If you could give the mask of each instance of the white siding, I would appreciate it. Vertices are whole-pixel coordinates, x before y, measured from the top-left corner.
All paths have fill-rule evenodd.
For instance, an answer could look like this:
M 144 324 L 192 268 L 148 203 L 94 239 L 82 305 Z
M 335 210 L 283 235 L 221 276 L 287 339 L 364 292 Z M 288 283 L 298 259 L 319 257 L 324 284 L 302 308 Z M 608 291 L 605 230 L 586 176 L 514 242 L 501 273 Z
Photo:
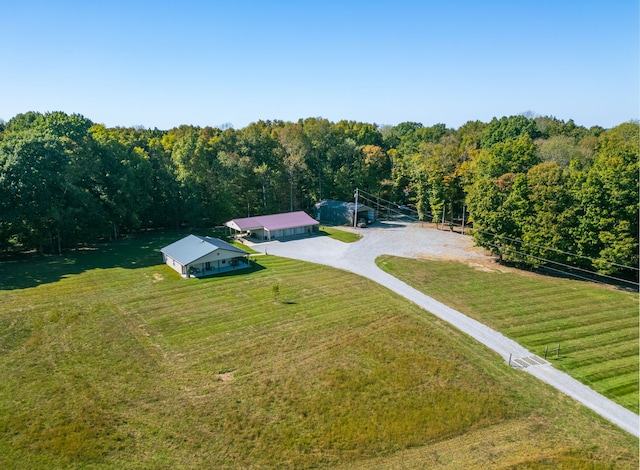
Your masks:
M 182 275 L 183 273 L 183 267 L 180 263 L 169 256 L 168 255 L 164 255 L 166 264 L 177 272 Z

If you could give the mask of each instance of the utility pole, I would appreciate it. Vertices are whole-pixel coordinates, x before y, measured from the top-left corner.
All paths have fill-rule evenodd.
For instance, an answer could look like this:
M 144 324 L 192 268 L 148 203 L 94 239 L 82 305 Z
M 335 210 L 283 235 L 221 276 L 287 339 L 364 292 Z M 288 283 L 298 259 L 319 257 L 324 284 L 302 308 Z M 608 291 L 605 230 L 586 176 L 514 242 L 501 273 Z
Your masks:
M 357 226 L 358 205 L 358 194 L 359 192 L 357 187 L 354 194 L 355 199 L 354 218 L 354 228 L 358 227 Z
M 451 197 L 450 202 L 450 221 L 449 228 L 450 226 L 450 231 L 453 231 L 454 222 L 453 217 L 453 200 Z
M 465 222 L 465 212 L 466 206 L 467 205 L 463 204 L 463 208 L 462 223 L 462 233 L 464 236 Z

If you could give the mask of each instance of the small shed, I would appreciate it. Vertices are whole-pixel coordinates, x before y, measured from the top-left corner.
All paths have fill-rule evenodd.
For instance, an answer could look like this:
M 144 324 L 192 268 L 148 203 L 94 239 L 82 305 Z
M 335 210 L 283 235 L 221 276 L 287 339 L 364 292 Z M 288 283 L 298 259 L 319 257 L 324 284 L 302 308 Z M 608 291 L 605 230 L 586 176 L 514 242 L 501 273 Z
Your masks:
M 355 202 L 349 202 L 326 199 L 315 204 L 314 211 L 316 219 L 324 223 L 340 225 L 354 225 Z M 357 222 L 372 223 L 375 219 L 375 210 L 368 206 L 362 204 L 358 204 L 357 209 Z
M 161 249 L 164 262 L 184 277 L 198 277 L 238 269 L 250 267 L 249 253 L 219 239 L 206 236 L 200 236 L 191 234 Z
M 301 236 L 310 234 L 317 230 L 319 222 L 304 212 L 302 211 L 266 215 L 235 219 L 226 222 L 225 225 L 238 233 L 254 238 L 260 241 L 267 241 L 296 236 Z

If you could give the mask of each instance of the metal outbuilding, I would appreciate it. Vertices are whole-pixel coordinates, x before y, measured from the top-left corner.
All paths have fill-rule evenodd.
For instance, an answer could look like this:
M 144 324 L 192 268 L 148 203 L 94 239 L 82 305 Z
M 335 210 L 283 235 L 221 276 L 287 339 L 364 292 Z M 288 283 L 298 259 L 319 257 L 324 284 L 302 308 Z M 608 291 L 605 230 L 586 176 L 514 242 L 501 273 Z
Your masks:
M 354 225 L 354 213 L 357 212 L 356 222 L 362 222 L 367 224 L 375 221 L 375 210 L 370 207 L 359 203 L 356 210 L 356 203 L 326 199 L 315 204 L 314 211 L 316 219 L 324 223 L 339 225 Z
M 261 241 L 269 241 L 273 239 L 277 239 L 310 234 L 317 230 L 320 223 L 302 211 L 292 212 L 266 215 L 235 219 L 226 222 L 225 225 L 240 234 L 242 234 Z

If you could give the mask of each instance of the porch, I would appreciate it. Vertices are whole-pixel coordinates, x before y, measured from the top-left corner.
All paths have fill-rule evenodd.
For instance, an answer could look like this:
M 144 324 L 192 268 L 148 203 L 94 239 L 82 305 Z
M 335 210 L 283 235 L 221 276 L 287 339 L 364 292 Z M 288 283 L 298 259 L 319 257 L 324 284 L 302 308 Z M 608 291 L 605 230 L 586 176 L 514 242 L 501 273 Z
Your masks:
M 185 277 L 202 277 L 227 272 L 248 268 L 252 265 L 248 255 L 245 257 L 241 257 L 211 261 L 200 263 L 193 263 L 188 266 L 188 273 Z

